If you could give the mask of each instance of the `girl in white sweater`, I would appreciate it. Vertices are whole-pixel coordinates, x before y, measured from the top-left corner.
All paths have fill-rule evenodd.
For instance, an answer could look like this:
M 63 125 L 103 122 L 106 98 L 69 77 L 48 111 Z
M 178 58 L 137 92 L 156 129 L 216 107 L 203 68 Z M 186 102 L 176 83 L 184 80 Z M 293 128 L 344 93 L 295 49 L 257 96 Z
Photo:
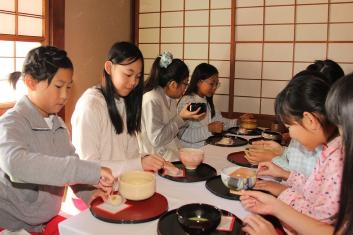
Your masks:
M 127 42 L 118 42 L 113 45 L 109 52 L 107 60 L 104 65 L 103 75 L 101 84 L 88 89 L 80 98 L 77 103 L 71 120 L 72 124 L 72 141 L 76 148 L 79 155 L 82 159 L 98 161 L 104 165 L 112 168 L 114 175 L 118 175 L 122 172 L 128 170 L 139 169 L 156 171 L 163 167 L 164 161 L 160 156 L 154 155 L 147 155 L 146 152 L 139 152 L 136 134 L 141 130 L 141 109 L 144 81 L 144 62 L 142 53 L 134 44 Z

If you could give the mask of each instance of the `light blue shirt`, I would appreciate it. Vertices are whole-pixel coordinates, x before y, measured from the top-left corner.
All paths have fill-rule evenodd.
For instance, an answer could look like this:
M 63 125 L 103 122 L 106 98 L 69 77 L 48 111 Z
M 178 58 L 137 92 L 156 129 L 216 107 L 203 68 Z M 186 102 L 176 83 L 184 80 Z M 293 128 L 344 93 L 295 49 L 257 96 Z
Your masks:
M 224 123 L 224 130 L 226 130 L 237 125 L 237 119 L 229 119 L 222 117 L 221 113 L 216 110 L 214 117 L 211 117 L 211 110 L 209 105 L 206 99 L 195 94 L 193 95 L 183 96 L 179 102 L 177 108 L 177 112 L 179 112 L 187 105 L 194 102 L 199 103 L 206 103 L 207 105 L 206 117 L 203 119 L 198 121 L 196 120 L 190 120 L 186 121 L 187 125 L 183 126 L 180 130 L 178 134 L 182 147 L 186 147 L 199 148 L 205 145 L 205 140 L 213 134 L 208 130 L 208 124 L 215 121 L 219 121 Z
M 289 145 L 285 150 L 282 155 L 276 157 L 272 159 L 272 162 L 281 167 L 287 170 L 291 171 L 295 171 L 303 174 L 307 177 L 310 176 L 316 164 L 317 160 L 320 156 L 322 151 L 322 146 L 317 147 L 314 151 L 309 151 L 300 143 L 296 140 L 292 139 Z

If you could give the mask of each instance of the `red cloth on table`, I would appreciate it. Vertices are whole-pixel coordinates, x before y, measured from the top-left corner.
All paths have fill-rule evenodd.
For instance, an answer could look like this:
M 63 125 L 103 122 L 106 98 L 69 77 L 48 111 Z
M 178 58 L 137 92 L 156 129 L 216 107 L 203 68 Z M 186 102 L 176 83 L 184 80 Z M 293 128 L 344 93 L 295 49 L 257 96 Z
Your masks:
M 45 231 L 42 233 L 31 232 L 30 234 L 33 235 L 59 235 L 59 233 L 58 224 L 66 219 L 66 218 L 59 215 L 57 215 L 48 222 L 45 227 Z M 0 232 L 5 229 L 1 228 L 0 227 Z

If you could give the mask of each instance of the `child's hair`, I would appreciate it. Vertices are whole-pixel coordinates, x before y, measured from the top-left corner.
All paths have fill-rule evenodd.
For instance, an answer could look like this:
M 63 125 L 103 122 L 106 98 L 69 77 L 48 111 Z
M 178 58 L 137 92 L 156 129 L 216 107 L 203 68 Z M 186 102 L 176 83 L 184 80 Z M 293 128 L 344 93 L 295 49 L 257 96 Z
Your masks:
M 352 117 L 353 111 L 353 94 L 352 90 L 353 84 L 353 75 L 352 73 L 335 82 L 328 94 L 326 102 L 326 107 L 329 119 L 334 123 L 341 128 L 342 132 L 343 146 L 344 155 L 345 157 L 343 171 L 340 198 L 340 206 L 335 230 L 335 234 L 339 231 L 343 231 L 343 235 L 353 234 L 353 185 L 351 181 L 353 177 L 353 121 Z
M 317 60 L 312 64 L 309 65 L 306 69 L 306 70 L 311 71 L 318 72 L 322 74 L 327 78 L 329 83 L 332 84 L 340 78 L 344 76 L 344 72 L 342 68 L 336 62 L 332 60 L 327 59 L 325 60 Z
M 150 76 L 146 82 L 144 91 L 145 93 L 152 90 L 157 87 L 160 86 L 164 88 L 170 81 L 174 81 L 178 84 L 181 84 L 184 79 L 189 77 L 189 70 L 186 64 L 182 60 L 178 59 L 173 59 L 172 55 L 168 52 L 164 52 L 162 55 L 156 58 L 152 66 Z
M 47 80 L 49 85 L 57 72 L 59 68 L 73 69 L 73 65 L 71 61 L 68 57 L 65 51 L 55 47 L 51 46 L 40 46 L 29 51 L 26 57 L 23 65 L 22 72 L 14 72 L 9 75 L 9 81 L 13 88 L 16 89 L 16 84 L 19 79 L 21 75 L 31 75 L 32 78 L 38 81 L 42 81 Z
M 141 114 L 142 100 L 144 81 L 144 59 L 142 54 L 138 47 L 131 43 L 127 42 L 116 42 L 109 51 L 107 60 L 113 63 L 111 64 L 127 65 L 131 64 L 140 59 L 142 63 L 142 69 L 141 74 L 138 85 L 125 97 L 123 97 L 125 103 L 127 128 L 128 133 L 132 135 L 140 131 L 141 127 Z M 104 68 L 103 74 L 100 91 L 101 91 L 106 101 L 110 119 L 115 129 L 116 134 L 122 133 L 123 129 L 123 122 L 120 114 L 116 106 L 115 99 L 118 95 L 115 90 L 112 80 L 111 75 L 107 73 Z
M 204 63 L 200 63 L 202 64 L 197 65 L 194 70 L 188 87 L 184 94 L 185 95 L 197 94 L 198 90 L 198 86 L 197 85 L 199 81 L 208 79 L 209 78 L 214 75 L 218 75 L 219 74 L 217 68 L 210 64 Z M 209 97 L 205 97 L 211 109 L 211 117 L 214 117 L 215 113 L 215 110 L 213 100 L 213 96 Z
M 336 133 L 337 129 L 328 119 L 325 109 L 325 101 L 331 85 L 325 80 L 312 74 L 305 74 L 292 79 L 287 85 L 277 96 L 275 102 L 275 111 L 283 123 L 288 124 L 292 124 L 295 122 L 302 124 L 303 113 L 308 112 L 314 115 L 320 123 L 325 133 L 327 139 L 331 138 Z

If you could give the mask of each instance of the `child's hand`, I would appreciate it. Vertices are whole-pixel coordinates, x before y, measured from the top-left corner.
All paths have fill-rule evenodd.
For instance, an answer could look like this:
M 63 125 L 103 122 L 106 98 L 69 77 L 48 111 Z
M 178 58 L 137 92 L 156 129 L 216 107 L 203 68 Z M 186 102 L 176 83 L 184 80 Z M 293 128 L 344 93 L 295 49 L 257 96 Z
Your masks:
M 209 132 L 216 133 L 222 133 L 224 129 L 224 123 L 219 121 L 214 121 L 216 122 L 212 122 L 208 124 L 208 128 Z
M 187 110 L 189 104 L 188 104 L 179 112 L 179 116 L 184 120 L 187 120 L 191 119 L 196 120 L 201 120 L 206 117 L 206 112 L 198 114 L 201 109 L 201 107 L 200 106 L 197 110 L 193 111 L 192 112 Z
M 112 187 L 115 179 L 110 168 L 105 167 L 101 167 L 101 176 L 98 185 L 94 186 L 101 189 L 106 192 L 110 193 L 112 191 Z
M 281 193 L 286 189 L 288 188 L 288 187 L 284 185 L 277 182 L 272 181 L 260 180 L 258 181 L 257 181 L 254 187 L 254 189 L 260 190 L 264 190 L 270 192 L 272 195 L 277 196 Z
M 261 216 L 259 215 L 250 215 L 243 220 L 243 223 L 246 225 L 241 229 L 245 232 L 250 235 L 277 235 L 277 233 L 273 225 L 268 221 Z
M 257 165 L 258 163 L 263 162 L 272 161 L 273 158 L 279 155 L 278 150 L 265 146 L 261 144 L 257 144 L 255 145 L 250 145 L 248 150 L 245 151 L 245 158 L 252 164 Z M 261 141 L 256 141 L 259 142 Z
M 276 207 L 281 201 L 271 195 L 262 192 L 247 190 L 241 192 L 242 195 L 240 197 L 241 202 L 244 208 L 252 212 L 260 214 L 274 214 L 276 209 Z
M 285 170 L 271 162 L 261 162 L 260 164 L 259 162 L 257 174 L 260 176 L 266 176 L 279 177 L 283 179 L 287 180 L 290 174 L 290 172 Z
M 110 193 L 105 192 L 102 190 L 100 189 L 98 189 L 94 191 L 92 196 L 91 197 L 89 201 L 89 204 L 91 204 L 95 199 L 99 197 L 103 199 L 103 201 L 106 201 L 108 198 L 110 194 Z
M 273 158 L 274 157 L 272 152 L 267 150 L 261 149 L 252 149 L 250 148 L 249 150 L 245 150 L 245 156 L 244 156 L 251 164 L 256 165 L 261 162 L 271 161 Z
M 162 168 L 163 168 L 164 164 L 164 160 L 161 156 L 154 154 L 149 154 L 151 155 L 147 155 L 141 159 L 143 170 L 147 171 L 151 171 L 156 172 Z

